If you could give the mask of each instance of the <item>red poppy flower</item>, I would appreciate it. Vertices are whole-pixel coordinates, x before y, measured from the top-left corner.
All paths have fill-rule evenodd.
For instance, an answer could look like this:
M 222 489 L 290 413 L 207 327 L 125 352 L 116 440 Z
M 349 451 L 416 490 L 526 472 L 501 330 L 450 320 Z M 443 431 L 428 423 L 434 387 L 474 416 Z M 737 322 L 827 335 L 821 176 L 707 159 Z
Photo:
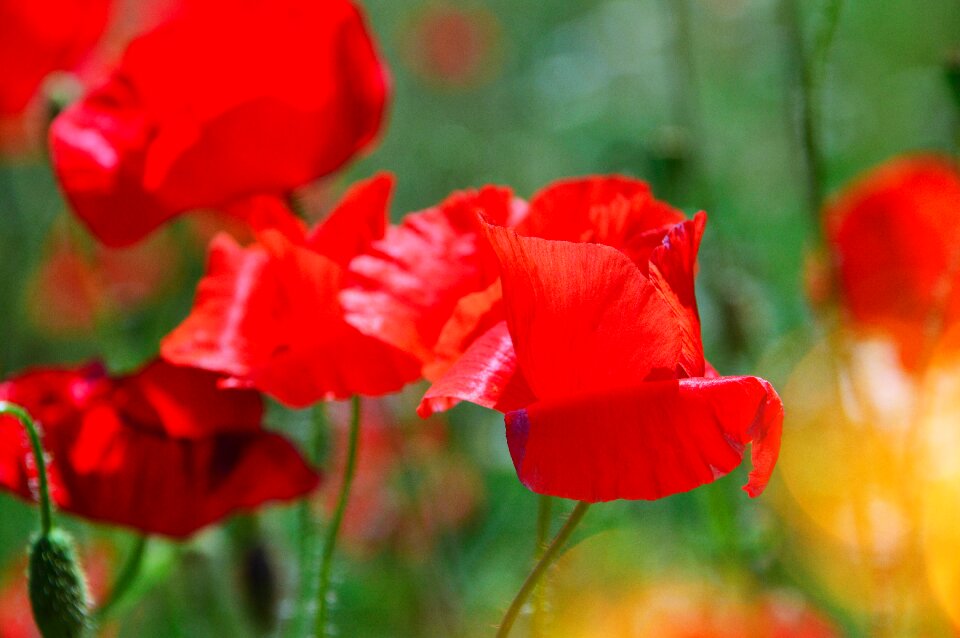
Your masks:
M 904 363 L 913 369 L 921 362 L 933 329 L 946 327 L 960 319 L 960 217 L 960 173 L 951 159 L 934 156 L 916 156 L 895 159 L 875 169 L 855 182 L 826 207 L 824 221 L 833 256 L 842 302 L 856 323 L 869 330 L 878 330 L 897 340 Z
M 24 406 L 42 427 L 44 447 L 50 456 L 51 495 L 59 508 L 89 519 L 131 527 L 147 533 L 184 537 L 236 511 L 255 508 L 268 501 L 291 499 L 307 493 L 318 485 L 318 478 L 287 439 L 261 429 L 262 405 L 259 395 L 251 391 L 219 388 L 219 376 L 205 371 L 176 367 L 158 360 L 133 375 L 111 378 L 96 364 L 74 369 L 43 369 L 32 371 L 0 384 L 0 398 Z M 0 486 L 30 500 L 36 471 L 22 427 L 13 417 L 0 418 Z
M 163 340 L 162 353 L 168 360 L 230 375 L 232 385 L 257 388 L 292 406 L 304 407 L 319 400 L 389 393 L 420 377 L 419 367 L 414 359 L 373 336 L 366 336 L 347 323 L 338 300 L 345 266 L 356 252 L 366 249 L 372 239 L 382 237 L 386 223 L 386 206 L 393 181 L 388 176 L 380 176 L 356 185 L 323 223 L 308 232 L 302 225 L 262 229 L 255 243 L 245 248 L 226 235 L 218 236 L 211 245 L 206 277 L 200 282 L 193 311 L 181 325 Z M 262 200 L 255 205 L 268 207 L 279 205 L 276 201 Z
M 654 198 L 646 182 L 619 176 L 598 176 L 559 181 L 537 193 L 528 205 L 513 197 L 509 189 L 488 186 L 480 190 L 455 193 L 437 207 L 407 215 L 399 226 L 389 228 L 383 239 L 372 243 L 371 249 L 350 263 L 350 279 L 341 298 L 350 324 L 417 356 L 423 363 L 424 377 L 437 380 L 477 341 L 495 348 L 502 330 L 486 334 L 504 319 L 497 262 L 483 235 L 476 213 L 493 223 L 516 227 L 521 234 L 573 241 L 588 241 L 613 245 L 644 263 L 647 255 L 661 240 L 667 227 L 684 219 L 683 214 Z M 424 414 L 449 407 L 453 402 L 437 397 L 423 406 Z
M 71 69 L 81 62 L 95 44 L 105 29 L 113 4 L 112 0 L 40 0 L 29 2 L 18 0 L 0 0 L 0 69 L 4 70 L 0 84 L 0 116 L 12 116 L 24 111 L 47 75 L 53 71 Z
M 50 139 L 53 162 L 64 192 L 78 215 L 103 242 L 113 245 L 131 244 L 174 215 L 193 208 L 224 206 L 254 194 L 281 194 L 335 170 L 370 142 L 380 126 L 386 99 L 386 73 L 376 53 L 359 10 L 347 0 L 253 0 L 241 3 L 216 1 L 188 4 L 166 23 L 132 41 L 110 79 L 59 116 L 52 125 Z
M 403 30 L 401 43 L 404 60 L 412 71 L 428 82 L 451 88 L 470 88 L 491 78 L 497 70 L 501 56 L 501 26 L 496 15 L 491 11 L 475 7 L 468 8 L 451 4 L 432 4 L 417 12 L 412 22 Z
M 702 214 L 674 226 L 650 254 L 645 269 L 611 246 L 523 237 L 511 229 L 487 224 L 487 234 L 500 262 L 506 322 L 493 330 L 490 342 L 478 341 L 428 393 L 425 401 L 436 395 L 468 400 L 504 411 L 509 449 L 521 481 L 535 492 L 594 502 L 618 498 L 654 499 L 694 488 L 728 473 L 740 463 L 745 444 L 752 441 L 753 470 L 744 490 L 755 497 L 767 484 L 779 451 L 782 410 L 780 399 L 767 381 L 754 377 L 716 377 L 703 359 L 693 287 L 694 263 L 706 216 Z

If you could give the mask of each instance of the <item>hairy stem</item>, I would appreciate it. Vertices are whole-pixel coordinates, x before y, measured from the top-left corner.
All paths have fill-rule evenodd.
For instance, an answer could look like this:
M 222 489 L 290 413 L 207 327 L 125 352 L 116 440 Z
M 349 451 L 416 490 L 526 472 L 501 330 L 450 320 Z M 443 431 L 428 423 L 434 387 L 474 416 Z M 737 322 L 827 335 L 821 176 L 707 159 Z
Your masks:
M 505 615 L 496 634 L 498 638 L 504 638 L 509 635 L 519 613 L 529 596 L 548 568 L 554 561 L 585 514 L 591 504 L 584 502 L 579 502 L 564 525 L 542 555 L 516 595 Z
M 342 482 L 334 515 L 330 522 L 325 536 L 320 568 L 319 587 L 317 594 L 318 608 L 315 627 L 315 637 L 322 638 L 325 634 L 329 608 L 328 593 L 333 555 L 349 497 L 351 487 L 356 468 L 357 456 L 359 444 L 359 436 L 361 409 L 361 402 L 359 396 L 354 396 L 351 405 L 351 416 L 348 447 L 346 460 Z
M 8 415 L 17 418 L 27 431 L 33 453 L 39 484 L 38 488 L 41 525 L 41 536 L 48 536 L 52 528 L 52 502 L 50 496 L 45 456 L 38 431 L 32 418 L 26 410 L 18 405 L 4 401 L 0 401 L 0 415 Z
M 553 497 L 546 495 L 540 495 L 538 501 L 538 512 L 534 560 L 539 560 L 545 550 L 552 516 Z M 535 638 L 543 634 L 544 611 L 546 594 L 545 587 L 540 586 L 534 594 L 534 607 L 532 623 L 532 634 Z

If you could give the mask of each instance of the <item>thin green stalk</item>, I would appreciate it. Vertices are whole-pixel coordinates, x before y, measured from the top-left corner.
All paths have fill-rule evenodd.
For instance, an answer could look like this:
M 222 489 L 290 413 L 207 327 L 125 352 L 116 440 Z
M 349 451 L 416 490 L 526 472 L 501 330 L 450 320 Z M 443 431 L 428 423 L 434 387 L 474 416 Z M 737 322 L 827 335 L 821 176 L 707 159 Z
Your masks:
M 45 457 L 38 431 L 33 420 L 27 411 L 19 405 L 0 400 L 0 415 L 9 415 L 18 419 L 27 431 L 33 452 L 39 484 L 39 499 L 41 526 L 41 536 L 49 536 L 52 526 L 52 502 L 50 496 Z
M 819 229 L 819 212 L 825 197 L 825 172 L 822 151 L 822 131 L 820 93 L 820 85 L 826 60 L 833 41 L 842 6 L 842 0 L 827 0 L 811 48 L 806 45 L 803 36 L 799 0 L 784 0 L 785 16 L 793 69 L 797 82 L 797 99 L 799 115 L 801 144 L 806 168 L 806 192 L 808 208 L 817 228 Z
M 542 555 L 524 582 L 504 616 L 497 633 L 497 638 L 504 638 L 509 635 L 519 613 L 529 596 L 548 568 L 554 561 L 585 514 L 591 504 L 584 502 L 579 502 L 564 525 Z
M 140 534 L 135 540 L 131 551 L 112 588 L 108 597 L 97 609 L 94 613 L 95 618 L 100 619 L 106 617 L 123 598 L 136 581 L 142 567 L 148 541 L 148 537 Z
M 549 533 L 552 516 L 553 497 L 546 495 L 539 495 L 538 504 L 537 533 L 535 552 L 535 558 L 539 559 L 545 549 L 547 540 Z
M 333 556 L 339 532 L 345 512 L 356 468 L 358 448 L 361 411 L 361 402 L 359 396 L 354 396 L 351 405 L 351 416 L 348 449 L 342 483 L 338 498 L 336 509 L 328 527 L 324 542 L 320 571 L 318 597 L 318 611 L 315 627 L 315 637 L 322 638 L 325 634 L 327 619 L 329 608 L 328 593 Z
M 538 511 L 535 549 L 534 554 L 534 560 L 539 560 L 546 548 L 552 516 L 553 497 L 546 495 L 540 495 L 538 499 Z M 537 588 L 534 594 L 534 606 L 532 622 L 532 635 L 535 637 L 543 634 L 543 628 L 545 601 L 546 596 L 545 587 L 541 586 Z

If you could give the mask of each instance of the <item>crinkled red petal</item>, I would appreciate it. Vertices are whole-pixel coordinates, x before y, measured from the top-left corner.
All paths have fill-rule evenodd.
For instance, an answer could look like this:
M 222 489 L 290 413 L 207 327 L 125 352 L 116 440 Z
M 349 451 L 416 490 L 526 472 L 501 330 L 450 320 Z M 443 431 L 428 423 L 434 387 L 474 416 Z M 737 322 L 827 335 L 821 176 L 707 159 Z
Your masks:
M 783 409 L 778 395 L 766 381 L 755 377 L 723 377 L 716 379 L 688 379 L 645 383 L 631 389 L 562 400 L 542 401 L 506 415 L 506 432 L 511 455 L 520 481 L 534 492 L 590 502 L 624 499 L 653 500 L 692 489 L 723 476 L 740 464 L 745 444 L 752 443 L 753 469 L 744 488 L 750 496 L 758 496 L 767 484 L 779 454 Z

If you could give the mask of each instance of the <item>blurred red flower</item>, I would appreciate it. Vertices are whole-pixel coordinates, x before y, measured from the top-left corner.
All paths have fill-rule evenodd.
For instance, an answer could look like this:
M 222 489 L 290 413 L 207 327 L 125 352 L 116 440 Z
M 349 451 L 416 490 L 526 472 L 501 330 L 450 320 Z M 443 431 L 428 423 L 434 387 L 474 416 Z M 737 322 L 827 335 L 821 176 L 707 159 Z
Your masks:
M 226 235 L 220 235 L 211 243 L 207 273 L 199 285 L 192 314 L 162 342 L 162 355 L 170 361 L 219 372 L 231 377 L 230 385 L 256 388 L 291 406 L 305 407 L 319 400 L 386 394 L 420 377 L 417 360 L 375 337 L 364 335 L 346 322 L 338 299 L 346 264 L 385 232 L 387 203 L 393 179 L 383 174 L 354 186 L 324 222 L 309 231 L 296 219 L 273 213 L 284 205 L 273 198 L 261 198 L 251 203 L 250 218 L 268 220 L 258 233 L 256 242 L 245 248 Z M 276 219 L 285 219 L 290 223 L 278 227 Z
M 114 2 L 110 0 L 0 0 L 0 67 L 3 71 L 0 80 L 0 117 L 15 116 L 25 110 L 47 76 L 52 71 L 73 69 L 87 56 L 105 30 Z
M 269 501 L 291 499 L 307 493 L 317 486 L 318 478 L 287 439 L 261 429 L 262 403 L 257 392 L 220 388 L 216 374 L 155 361 L 132 375 L 110 378 L 98 363 L 76 368 L 53 368 L 32 370 L 0 384 L 0 398 L 25 407 L 42 427 L 44 446 L 49 455 L 52 498 L 61 509 L 92 520 L 126 526 L 148 533 L 182 538 L 239 510 L 253 509 Z M 32 499 L 36 472 L 33 458 L 21 425 L 11 417 L 0 418 L 0 486 L 26 499 Z
M 828 204 L 824 212 L 824 223 L 842 303 L 856 324 L 867 331 L 879 332 L 896 341 L 904 365 L 913 370 L 924 363 L 925 355 L 943 330 L 960 319 L 960 207 L 960 171 L 950 158 L 928 155 L 896 158 L 874 169 L 854 182 Z
M 349 282 L 341 296 L 349 322 L 360 330 L 375 335 L 422 360 L 425 378 L 436 381 L 463 355 L 494 362 L 509 339 L 505 328 L 498 262 L 482 232 L 477 212 L 492 223 L 515 227 L 520 234 L 570 241 L 604 243 L 622 250 L 645 269 L 646 257 L 671 225 L 684 219 L 683 214 L 653 197 L 648 183 L 622 176 L 597 176 L 558 181 L 537 193 L 528 204 L 514 197 L 508 189 L 488 186 L 480 190 L 455 193 L 437 207 L 405 216 L 402 224 L 388 229 L 383 239 L 372 243 L 369 252 L 351 261 Z M 455 395 L 492 408 L 497 403 L 486 394 L 500 391 L 503 380 L 494 366 L 472 380 L 473 390 L 468 398 L 459 384 Z M 419 410 L 423 416 L 449 407 L 458 400 L 441 384 L 432 388 Z
M 178 274 L 181 250 L 174 246 L 169 234 L 159 233 L 134 247 L 112 248 L 101 245 L 87 246 L 67 227 L 56 224 L 50 240 L 52 247 L 34 273 L 28 288 L 28 311 L 32 323 L 49 334 L 93 333 L 98 320 L 115 312 L 133 312 L 156 298 Z
M 303 0 L 250 0 L 240 3 L 213 0 L 186 4 L 165 23 L 132 41 L 110 79 L 62 113 L 51 126 L 50 143 L 54 166 L 66 196 L 79 216 L 102 242 L 115 246 L 133 243 L 178 213 L 195 208 L 225 206 L 252 195 L 283 193 L 336 169 L 370 143 L 380 126 L 387 97 L 387 78 L 358 8 L 346 0 L 332 0 L 320 3 Z
M 501 27 L 497 16 L 488 10 L 478 7 L 467 8 L 453 4 L 442 3 L 426 7 L 418 11 L 402 34 L 401 43 L 405 61 L 411 70 L 427 81 L 455 88 L 471 87 L 493 75 L 500 58 Z

